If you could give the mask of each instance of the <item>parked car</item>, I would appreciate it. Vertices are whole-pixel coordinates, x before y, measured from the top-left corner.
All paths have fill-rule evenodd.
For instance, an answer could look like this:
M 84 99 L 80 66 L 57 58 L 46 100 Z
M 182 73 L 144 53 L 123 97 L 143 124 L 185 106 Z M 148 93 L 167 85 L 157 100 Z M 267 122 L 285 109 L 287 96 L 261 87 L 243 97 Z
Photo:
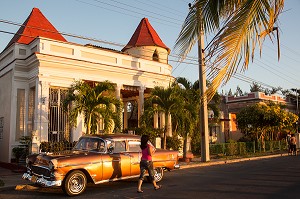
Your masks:
M 111 134 L 107 135 L 85 135 L 80 138 L 72 150 L 67 152 L 53 153 L 43 153 L 27 156 L 26 163 L 27 171 L 23 174 L 22 178 L 30 181 L 34 183 L 45 187 L 60 186 L 66 195 L 73 196 L 78 195 L 84 192 L 88 182 L 96 184 L 113 181 L 138 177 L 140 171 L 139 164 L 141 157 L 140 140 L 140 136 L 127 134 Z M 155 179 L 157 182 L 162 180 L 164 171 L 179 168 L 178 161 L 178 151 L 157 149 L 153 157 L 153 162 L 155 173 Z

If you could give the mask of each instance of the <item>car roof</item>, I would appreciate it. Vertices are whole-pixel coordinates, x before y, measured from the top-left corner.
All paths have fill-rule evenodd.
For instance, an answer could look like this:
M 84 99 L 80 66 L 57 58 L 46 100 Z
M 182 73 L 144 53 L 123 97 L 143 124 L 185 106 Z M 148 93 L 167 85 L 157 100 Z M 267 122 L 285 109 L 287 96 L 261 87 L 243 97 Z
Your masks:
M 138 135 L 128 134 L 116 133 L 118 134 L 94 134 L 84 135 L 81 137 L 89 137 L 93 138 L 94 137 L 106 139 L 121 140 L 128 140 L 132 139 L 136 140 L 141 138 L 142 137 Z

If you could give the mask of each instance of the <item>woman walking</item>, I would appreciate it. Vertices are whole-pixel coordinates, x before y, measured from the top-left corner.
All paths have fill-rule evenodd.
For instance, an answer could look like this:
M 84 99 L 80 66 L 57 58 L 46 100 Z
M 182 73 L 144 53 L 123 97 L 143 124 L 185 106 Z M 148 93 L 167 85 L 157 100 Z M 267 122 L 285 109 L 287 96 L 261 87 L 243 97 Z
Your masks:
M 155 180 L 154 179 L 154 174 L 152 158 L 152 154 L 155 153 L 155 147 L 150 143 L 148 135 L 142 135 L 141 140 L 141 144 L 140 146 L 142 150 L 142 155 L 140 163 L 140 176 L 138 182 L 138 187 L 137 192 L 139 193 L 143 193 L 142 189 L 141 188 L 144 178 L 144 177 L 147 170 L 151 181 L 153 185 L 155 190 L 157 190 L 161 188 L 162 187 L 161 185 L 157 185 Z

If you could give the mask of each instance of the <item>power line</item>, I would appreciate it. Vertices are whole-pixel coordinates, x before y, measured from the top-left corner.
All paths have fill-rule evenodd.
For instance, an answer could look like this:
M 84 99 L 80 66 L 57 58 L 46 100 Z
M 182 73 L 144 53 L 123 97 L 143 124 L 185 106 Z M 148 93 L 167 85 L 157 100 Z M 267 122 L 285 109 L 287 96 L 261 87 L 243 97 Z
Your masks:
M 186 13 L 182 12 L 183 11 L 176 10 L 172 8 L 173 9 L 169 9 L 171 8 L 157 2 L 154 2 L 150 0 L 146 1 L 142 1 L 136 0 L 134 1 L 139 2 L 145 5 L 148 5 L 156 9 L 162 10 L 163 12 L 167 12 L 172 14 L 178 16 L 179 13 L 181 17 L 182 15 L 184 18 Z M 147 3 L 147 2 L 151 2 L 152 4 Z M 164 8 L 166 9 L 161 9 Z M 153 5 L 154 4 L 156 5 Z M 157 6 L 158 5 L 160 6 Z M 173 11 L 175 12 L 172 12 Z
M 96 38 L 91 38 L 83 36 L 73 34 L 61 32 L 58 32 L 63 35 L 86 40 L 102 43 L 121 47 L 125 46 L 122 44 L 118 44 L 116 43 L 103 40 L 95 39 Z M 173 73 L 180 64 L 181 63 L 192 65 L 197 65 L 199 64 L 188 62 L 181 62 L 174 60 L 168 60 L 170 61 L 179 63 L 173 71 Z M 25 26 L 22 24 L 5 20 L 0 20 L 0 22 L 4 23 L 13 24 L 11 25 Z M 198 60 L 198 58 L 192 57 L 188 57 L 188 60 L 191 61 L 197 62 Z M 28 27 L 43 30 L 43 31 L 54 32 L 52 31 L 51 31 L 43 29 L 36 27 L 30 26 L 26 26 Z M 174 54 L 170 54 L 169 56 L 177 58 L 181 56 L 180 55 Z M 0 32 L 11 34 L 16 34 L 14 33 L 8 32 L 6 31 L 2 31 Z M 286 81 L 290 81 L 284 78 L 282 79 L 285 79 Z M 185 66 L 184 71 L 185 69 L 188 66 Z M 282 78 L 281 76 L 276 74 L 278 76 Z M 259 82 L 255 80 L 253 80 L 256 82 Z M 27 35 L 29 38 L 30 36 Z M 260 62 L 263 64 L 265 63 Z M 22 35 L 25 36 L 27 36 L 26 35 Z
M 146 14 L 139 12 L 130 10 L 130 9 L 123 8 L 119 6 L 110 4 L 109 3 L 98 0 L 94 0 L 94 1 L 99 3 L 102 4 L 110 6 L 116 8 L 127 11 L 138 14 L 143 16 Z M 172 24 L 179 25 L 179 26 L 182 24 L 177 23 L 167 20 L 166 20 L 153 16 L 150 17 L 160 21 L 164 21 L 169 23 Z M 78 1 L 80 0 L 75 0 Z M 82 2 L 84 1 L 79 1 Z
M 124 5 L 131 8 L 135 8 L 142 11 L 149 12 L 149 13 L 164 17 L 172 20 L 179 21 L 179 20 L 172 17 L 170 17 L 157 13 L 150 11 L 148 11 L 144 9 L 140 8 L 130 5 L 114 0 L 110 0 L 112 1 L 119 4 Z M 99 0 L 95 0 L 97 1 Z M 178 25 L 180 25 L 179 23 Z

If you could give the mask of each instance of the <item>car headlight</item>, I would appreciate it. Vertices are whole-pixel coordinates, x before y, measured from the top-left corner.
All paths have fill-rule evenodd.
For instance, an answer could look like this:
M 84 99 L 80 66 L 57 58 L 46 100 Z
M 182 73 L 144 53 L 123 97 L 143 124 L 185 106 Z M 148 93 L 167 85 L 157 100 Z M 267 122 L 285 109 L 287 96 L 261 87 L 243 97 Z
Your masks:
M 57 165 L 58 163 L 56 159 L 52 159 L 49 163 L 49 169 L 52 170 L 56 169 L 57 167 Z

